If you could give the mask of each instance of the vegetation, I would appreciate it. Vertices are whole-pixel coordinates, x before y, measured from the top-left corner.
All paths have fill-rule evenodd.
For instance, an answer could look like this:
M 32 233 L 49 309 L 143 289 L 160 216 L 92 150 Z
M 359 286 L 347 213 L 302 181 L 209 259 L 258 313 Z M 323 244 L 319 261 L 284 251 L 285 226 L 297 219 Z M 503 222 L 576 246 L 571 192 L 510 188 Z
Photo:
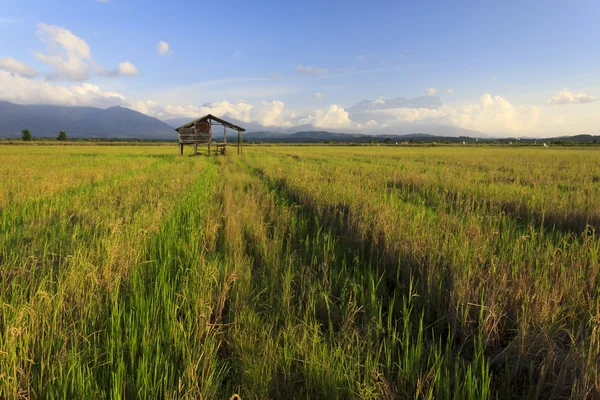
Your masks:
M 600 243 L 600 153 L 595 149 L 556 149 L 471 147 L 248 147 L 240 157 L 177 157 L 175 148 L 152 146 L 40 146 L 32 148 L 2 146 L 0 150 L 0 175 L 7 177 L 0 189 L 0 397 L 133 398 L 286 398 L 437 398 L 441 399 L 592 398 L 600 397 L 600 292 L 598 288 Z
M 21 131 L 22 139 L 24 141 L 32 141 L 32 136 L 29 130 L 27 129 Z
M 65 131 L 60 131 L 58 136 L 57 139 L 59 141 L 67 141 L 68 139 L 67 135 Z

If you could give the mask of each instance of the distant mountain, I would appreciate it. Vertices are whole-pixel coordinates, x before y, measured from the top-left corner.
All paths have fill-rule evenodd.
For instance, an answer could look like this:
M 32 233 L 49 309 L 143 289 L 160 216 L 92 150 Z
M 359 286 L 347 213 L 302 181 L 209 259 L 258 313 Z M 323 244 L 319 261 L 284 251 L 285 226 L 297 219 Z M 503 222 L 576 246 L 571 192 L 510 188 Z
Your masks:
M 40 105 L 21 105 L 0 101 L 0 138 L 18 138 L 22 129 L 29 129 L 34 137 L 56 137 L 60 131 L 66 131 L 70 138 L 110 138 L 164 140 L 177 140 L 177 135 L 173 129 L 191 121 L 195 118 L 180 118 L 167 120 L 168 124 L 157 119 L 125 107 L 115 107 L 104 109 L 89 107 L 75 107 Z M 246 123 L 226 116 L 227 120 L 246 129 L 243 136 L 247 141 L 282 142 L 289 143 L 296 142 L 305 143 L 331 141 L 336 142 L 356 142 L 383 141 L 387 138 L 394 142 L 413 141 L 426 142 L 458 142 L 485 141 L 498 140 L 487 137 L 483 133 L 451 126 L 404 123 L 392 127 L 373 129 L 367 128 L 345 132 L 324 131 L 311 125 L 301 124 L 291 127 L 267 127 L 256 122 Z M 576 143 L 585 143 L 600 142 L 600 136 L 587 134 L 549 138 L 504 138 L 508 141 L 533 142 L 550 142 L 560 140 Z M 405 104 L 435 107 L 439 99 L 435 97 L 427 96 L 408 100 L 402 98 L 385 100 L 387 107 L 395 107 Z M 376 108 L 383 100 L 377 101 L 364 101 L 353 107 L 365 109 L 369 103 Z M 212 136 L 217 140 L 222 139 L 222 129 L 215 129 Z M 234 132 L 230 141 L 236 141 Z M 361 115 L 360 111 L 353 115 Z
M 251 142 L 292 143 L 319 143 L 328 142 L 361 143 L 367 143 L 371 141 L 378 142 L 390 141 L 394 143 L 410 142 L 431 143 L 435 142 L 458 143 L 470 143 L 477 142 L 481 143 L 498 141 L 518 143 L 551 143 L 561 141 L 572 143 L 600 143 L 600 136 L 587 134 L 549 138 L 517 138 L 513 137 L 495 138 L 476 136 L 449 136 L 435 135 L 426 133 L 394 134 L 388 135 L 384 134 L 374 135 L 321 131 L 302 131 L 291 134 L 287 134 L 269 131 L 261 131 L 257 132 L 248 132 L 244 134 L 244 139 Z
M 89 107 L 77 107 L 38 105 L 21 105 L 0 101 L 0 137 L 10 138 L 19 137 L 22 129 L 29 129 L 34 137 L 56 137 L 59 131 L 66 131 L 69 137 L 90 138 L 133 138 L 156 139 L 176 139 L 177 135 L 172 127 L 157 119 L 125 107 L 115 107 L 104 109 Z
M 463 142 L 490 141 L 494 139 L 479 139 L 474 137 L 462 136 L 439 136 L 423 133 L 384 135 L 371 135 L 352 133 L 346 133 L 323 131 L 302 131 L 291 134 L 285 134 L 276 132 L 262 131 L 257 132 L 248 132 L 244 134 L 244 139 L 251 142 L 270 142 L 293 143 L 318 143 L 330 141 L 332 142 L 359 143 L 367 143 L 372 140 L 376 142 L 382 142 L 388 139 L 393 142 L 402 142 L 414 140 L 420 142 Z
M 556 138 L 544 139 L 533 139 L 538 141 L 543 140 L 551 141 L 554 140 L 566 140 L 571 142 L 586 143 L 600 143 L 600 135 L 580 134 L 579 135 L 571 136 L 565 136 Z

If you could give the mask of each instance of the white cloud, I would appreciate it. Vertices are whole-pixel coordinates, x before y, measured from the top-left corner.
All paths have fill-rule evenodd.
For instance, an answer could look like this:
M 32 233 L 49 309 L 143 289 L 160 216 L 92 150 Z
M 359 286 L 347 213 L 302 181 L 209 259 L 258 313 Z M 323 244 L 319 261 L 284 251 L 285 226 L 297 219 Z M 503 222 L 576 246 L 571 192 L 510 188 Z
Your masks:
M 370 120 L 365 124 L 370 127 L 375 127 L 379 125 L 377 121 L 373 120 Z
M 452 89 L 448 89 L 447 88 L 446 93 L 451 94 L 455 91 Z
M 53 67 L 53 72 L 47 76 L 49 80 L 71 80 L 80 81 L 89 78 L 89 65 L 99 72 L 104 70 L 96 64 L 92 57 L 90 48 L 86 42 L 66 29 L 61 27 L 39 23 L 36 34 L 39 39 L 47 45 L 48 54 L 38 51 L 34 54 L 38 60 Z
M 244 101 L 233 103 L 227 101 L 208 103 L 202 106 L 186 105 L 188 106 L 168 105 L 163 105 L 151 100 L 146 101 L 139 101 L 132 104 L 131 108 L 148 115 L 163 119 L 179 117 L 188 117 L 193 118 L 202 116 L 210 113 L 214 115 L 233 118 L 246 123 L 253 122 L 257 122 L 263 125 L 268 126 L 288 127 L 292 125 L 291 120 L 295 115 L 286 116 L 284 113 L 284 103 L 280 101 L 271 101 L 273 102 L 262 101 L 258 106 L 254 106 Z
M 328 70 L 323 68 L 317 68 L 308 66 L 298 65 L 295 68 L 296 72 L 300 74 L 307 75 L 323 75 L 328 73 Z
M 251 119 L 264 125 L 269 126 L 280 126 L 284 127 L 291 126 L 291 122 L 283 115 L 284 103 L 280 101 L 274 101 L 270 102 L 262 101 L 258 107 L 254 107 L 251 111 Z
M 77 86 L 69 87 L 58 85 L 48 82 L 35 80 L 31 79 L 5 71 L 0 71 L 0 100 L 8 101 L 19 104 L 46 104 L 68 106 L 90 106 L 103 108 L 120 105 L 127 105 L 125 97 L 119 93 L 111 92 L 105 92 L 93 84 L 85 83 Z
M 159 41 L 157 45 L 157 49 L 158 53 L 162 55 L 166 55 L 171 53 L 169 44 L 167 42 L 163 41 Z
M 536 106 L 514 106 L 501 96 L 492 96 L 485 93 L 480 99 L 479 103 L 457 107 L 445 105 L 437 109 L 417 108 L 402 108 L 379 110 L 373 111 L 373 115 L 387 116 L 386 125 L 395 125 L 399 123 L 427 123 L 443 125 L 449 125 L 489 133 L 496 133 L 500 134 L 526 132 L 535 128 L 538 122 L 542 109 Z
M 111 73 L 111 75 L 122 76 L 134 76 L 139 74 L 139 72 L 135 66 L 131 63 L 127 61 L 124 62 L 119 64 L 119 66 L 117 70 Z
M 548 100 L 548 104 L 554 105 L 573 104 L 580 104 L 592 102 L 598 99 L 582 92 L 576 93 L 571 92 L 569 89 L 564 89 L 553 96 Z
M 385 104 L 385 99 L 384 101 L 383 97 L 379 97 L 378 99 L 373 101 L 372 104 L 375 105 L 381 104 Z
M 12 58 L 2 58 L 0 61 L 0 69 L 15 73 L 27 77 L 33 77 L 37 75 L 37 71 L 33 68 L 29 66 L 24 63 L 19 61 Z
M 439 90 L 435 88 L 427 88 L 426 90 L 425 88 L 425 93 L 430 96 L 432 96 L 436 94 Z
M 308 116 L 301 120 L 301 124 L 310 124 L 318 128 L 351 128 L 353 124 L 349 117 L 349 114 L 341 107 L 333 103 L 326 111 L 319 110 L 315 111 L 313 115 Z
M 75 35 L 70 31 L 62 27 L 40 23 L 37 26 L 36 36 L 47 45 L 47 49 L 46 53 L 36 50 L 35 55 L 38 60 L 51 66 L 53 70 L 47 77 L 48 80 L 58 80 L 81 81 L 88 79 L 90 75 L 90 65 L 96 73 L 106 76 L 135 75 L 138 73 L 136 68 L 130 63 L 126 61 L 120 64 L 117 70 L 109 72 L 107 69 L 96 63 L 92 56 L 89 45 L 81 38 Z
M 312 97 L 316 99 L 322 100 L 324 97 L 324 95 L 320 92 L 316 92 L 318 93 L 314 93 Z

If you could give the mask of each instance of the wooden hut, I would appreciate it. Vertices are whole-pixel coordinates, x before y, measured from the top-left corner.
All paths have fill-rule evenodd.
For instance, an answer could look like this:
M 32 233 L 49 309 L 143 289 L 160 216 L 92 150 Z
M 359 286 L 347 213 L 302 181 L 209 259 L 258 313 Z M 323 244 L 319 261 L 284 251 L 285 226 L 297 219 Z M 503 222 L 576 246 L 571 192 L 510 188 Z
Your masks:
M 179 137 L 179 141 L 180 155 L 183 155 L 183 145 L 190 144 L 194 146 L 194 154 L 198 154 L 198 144 L 204 144 L 208 146 L 208 155 L 210 155 L 213 147 L 216 154 L 226 154 L 227 146 L 227 128 L 237 131 L 237 153 L 242 155 L 242 134 L 245 129 L 209 114 L 201 118 L 195 120 L 176 129 Z M 223 142 L 217 142 L 212 140 L 213 126 L 223 126 Z

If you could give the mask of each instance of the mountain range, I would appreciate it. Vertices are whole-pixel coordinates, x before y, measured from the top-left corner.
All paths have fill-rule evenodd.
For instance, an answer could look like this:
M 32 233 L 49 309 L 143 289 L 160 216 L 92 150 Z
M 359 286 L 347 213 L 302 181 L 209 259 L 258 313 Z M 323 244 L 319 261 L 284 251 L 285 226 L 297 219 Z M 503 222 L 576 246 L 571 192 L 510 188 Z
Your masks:
M 0 101 L 0 138 L 19 138 L 22 129 L 29 129 L 34 137 L 56 137 L 60 131 L 66 131 L 70 138 L 101 138 L 160 140 L 177 140 L 177 135 L 174 129 L 193 120 L 193 118 L 179 118 L 162 121 L 131 109 L 119 106 L 106 109 L 90 107 L 75 107 L 44 105 L 23 105 Z M 425 124 L 400 126 L 394 127 L 393 132 L 368 132 L 372 135 L 355 132 L 325 131 L 310 125 L 300 125 L 284 128 L 264 126 L 256 122 L 249 123 L 226 117 L 227 121 L 245 128 L 244 138 L 249 141 L 299 143 L 322 142 L 326 141 L 339 142 L 368 142 L 372 140 L 379 142 L 386 140 L 394 142 L 402 142 L 412 140 L 423 142 L 443 141 L 466 142 L 494 140 L 479 132 L 448 126 L 429 125 Z M 404 107 L 435 108 L 441 105 L 438 97 L 424 96 L 419 98 L 411 99 L 400 98 L 386 100 L 386 106 L 380 101 L 363 101 L 348 109 L 352 111 L 353 118 L 386 107 Z M 535 141 L 567 140 L 577 142 L 587 142 L 600 141 L 600 136 L 586 135 L 539 139 L 520 139 L 524 142 Z M 222 137 L 222 132 L 218 131 L 213 135 L 217 140 Z
M 65 131 L 69 137 L 88 138 L 127 138 L 160 139 L 176 139 L 177 135 L 171 126 L 157 119 L 127 108 L 117 106 L 105 109 L 90 107 L 73 107 L 46 105 L 23 105 L 0 101 L 0 137 L 11 138 L 20 137 L 22 129 L 29 129 L 34 137 L 56 137 L 60 131 Z

